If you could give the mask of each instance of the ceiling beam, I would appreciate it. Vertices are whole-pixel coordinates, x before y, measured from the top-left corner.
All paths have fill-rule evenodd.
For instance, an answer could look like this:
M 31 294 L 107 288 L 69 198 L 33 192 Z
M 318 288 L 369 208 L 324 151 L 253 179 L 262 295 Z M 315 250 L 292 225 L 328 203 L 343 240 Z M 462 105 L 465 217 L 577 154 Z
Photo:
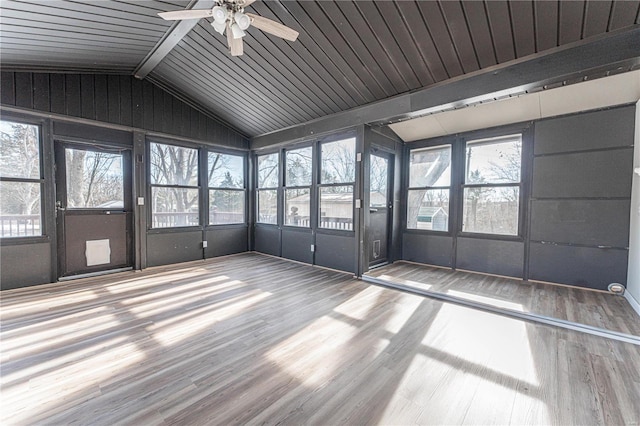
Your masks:
M 528 91 L 565 81 L 580 81 L 586 76 L 591 76 L 597 71 L 607 72 L 620 67 L 629 69 L 640 65 L 640 24 L 626 29 L 616 31 L 506 63 L 434 84 L 425 88 L 324 117 L 252 138 L 251 149 L 257 149 L 311 137 L 320 134 L 364 124 L 382 125 L 426 115 L 443 110 L 457 108 L 495 98 L 524 93 Z
M 144 79 L 182 39 L 187 34 L 198 24 L 199 19 L 191 19 L 178 21 L 172 25 L 162 38 L 147 55 L 136 68 L 133 73 L 136 78 Z M 214 0 L 198 0 L 193 2 L 187 9 L 211 9 L 214 5 Z

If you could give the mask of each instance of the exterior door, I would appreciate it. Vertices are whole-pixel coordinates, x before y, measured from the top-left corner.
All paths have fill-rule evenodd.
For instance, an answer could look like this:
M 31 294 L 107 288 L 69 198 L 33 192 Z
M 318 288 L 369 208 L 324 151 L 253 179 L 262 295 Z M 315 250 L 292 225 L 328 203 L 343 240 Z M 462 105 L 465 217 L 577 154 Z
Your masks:
M 392 163 L 391 159 L 392 155 L 378 152 L 370 155 L 370 179 L 368 243 L 369 268 L 388 263 L 388 258 L 390 235 L 390 223 L 392 204 L 392 198 L 390 191 L 393 186 L 390 179 L 392 175 L 390 168 Z
M 56 142 L 56 212 L 58 239 L 58 277 L 65 277 L 99 273 L 107 271 L 132 267 L 132 215 L 130 159 L 131 151 L 116 148 Z

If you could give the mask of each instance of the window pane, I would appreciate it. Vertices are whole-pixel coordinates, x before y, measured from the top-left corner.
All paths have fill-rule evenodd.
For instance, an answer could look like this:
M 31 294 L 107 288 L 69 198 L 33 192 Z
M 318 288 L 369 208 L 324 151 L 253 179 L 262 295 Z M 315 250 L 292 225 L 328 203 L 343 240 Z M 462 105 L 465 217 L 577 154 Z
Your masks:
M 285 182 L 286 186 L 307 186 L 311 185 L 312 164 L 312 148 L 310 147 L 287 151 L 286 152 L 286 173 Z
M 371 155 L 370 172 L 370 207 L 387 207 L 387 200 L 388 170 L 388 159 L 375 155 Z
M 245 191 L 231 190 L 209 190 L 209 224 L 225 224 L 244 223 L 245 201 Z
M 0 176 L 5 177 L 11 177 L 40 179 L 39 138 L 39 130 L 38 126 L 4 121 L 0 121 Z
M 466 184 L 483 183 L 513 183 L 520 182 L 521 158 L 521 139 L 519 135 L 510 139 L 505 139 L 494 142 L 471 142 L 467 143 L 466 154 Z
M 449 220 L 449 189 L 432 189 L 428 190 L 409 190 L 408 195 L 408 203 L 407 228 L 412 229 L 422 229 L 447 232 L 449 228 L 448 218 Z
M 42 235 L 41 224 L 41 204 L 40 183 L 20 182 L 5 182 L 0 182 L 0 237 L 4 238 L 9 237 L 14 237 L 37 236 Z
M 273 188 L 278 186 L 278 153 L 271 154 L 258 156 L 257 160 L 258 174 L 258 188 Z
M 352 138 L 339 141 L 321 144 L 321 183 L 347 183 L 355 181 L 355 163 L 356 155 L 355 150 L 356 142 L 355 138 Z
M 287 189 L 285 192 L 285 210 L 287 213 L 285 217 L 285 224 L 291 226 L 310 227 L 310 189 L 306 188 L 301 189 Z
M 277 190 L 261 190 L 257 192 L 257 197 L 258 215 L 257 222 L 273 224 L 277 224 Z
M 244 157 L 235 155 L 208 152 L 208 159 L 209 187 L 236 188 L 244 188 Z
M 508 187 L 488 188 L 484 187 L 480 188 L 465 188 L 464 193 L 463 218 L 463 231 L 492 234 L 513 235 L 518 235 L 519 191 L 519 186 Z
M 320 210 L 319 227 L 324 228 L 351 230 L 353 229 L 353 202 L 354 198 L 352 185 L 347 186 L 325 187 L 320 187 Z
M 152 219 L 154 228 L 193 226 L 199 226 L 198 193 L 197 189 L 157 187 L 152 187 Z
M 123 156 L 118 154 L 66 148 L 65 153 L 67 188 L 67 208 L 124 208 Z
M 150 147 L 151 161 L 150 168 L 152 184 L 194 186 L 198 186 L 198 151 L 194 149 L 156 143 L 151 143 Z
M 415 187 L 444 186 L 450 186 L 451 172 L 451 146 L 442 146 L 439 147 L 411 150 L 410 155 L 410 168 L 409 187 Z

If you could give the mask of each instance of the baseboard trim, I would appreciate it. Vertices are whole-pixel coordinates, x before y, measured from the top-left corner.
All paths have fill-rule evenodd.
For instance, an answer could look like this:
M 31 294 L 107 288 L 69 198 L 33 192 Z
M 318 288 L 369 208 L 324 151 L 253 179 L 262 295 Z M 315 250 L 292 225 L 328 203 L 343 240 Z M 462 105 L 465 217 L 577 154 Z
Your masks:
M 624 296 L 636 313 L 640 316 L 640 302 L 637 300 L 626 290 L 624 294 Z

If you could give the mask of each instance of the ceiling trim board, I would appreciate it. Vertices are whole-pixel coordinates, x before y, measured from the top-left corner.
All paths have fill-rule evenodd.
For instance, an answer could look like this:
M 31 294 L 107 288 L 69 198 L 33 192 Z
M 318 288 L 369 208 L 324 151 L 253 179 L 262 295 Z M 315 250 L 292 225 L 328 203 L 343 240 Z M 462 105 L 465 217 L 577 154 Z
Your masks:
M 635 26 L 557 48 L 547 53 L 537 54 L 435 84 L 423 89 L 327 116 L 298 125 L 265 134 L 252 138 L 252 148 L 258 149 L 288 140 L 333 130 L 341 130 L 347 123 L 351 126 L 362 124 L 387 124 L 421 116 L 446 107 L 451 108 L 498 97 L 521 93 L 547 85 L 574 79 L 578 80 L 588 74 L 597 71 L 612 71 L 619 67 L 631 68 L 640 64 L 640 26 Z
M 198 24 L 199 19 L 189 19 L 180 21 L 176 23 L 170 28 L 156 45 L 140 63 L 136 68 L 133 73 L 136 78 L 144 79 L 182 39 L 187 34 Z M 214 0 L 198 0 L 190 7 L 186 9 L 211 9 L 214 5 Z

